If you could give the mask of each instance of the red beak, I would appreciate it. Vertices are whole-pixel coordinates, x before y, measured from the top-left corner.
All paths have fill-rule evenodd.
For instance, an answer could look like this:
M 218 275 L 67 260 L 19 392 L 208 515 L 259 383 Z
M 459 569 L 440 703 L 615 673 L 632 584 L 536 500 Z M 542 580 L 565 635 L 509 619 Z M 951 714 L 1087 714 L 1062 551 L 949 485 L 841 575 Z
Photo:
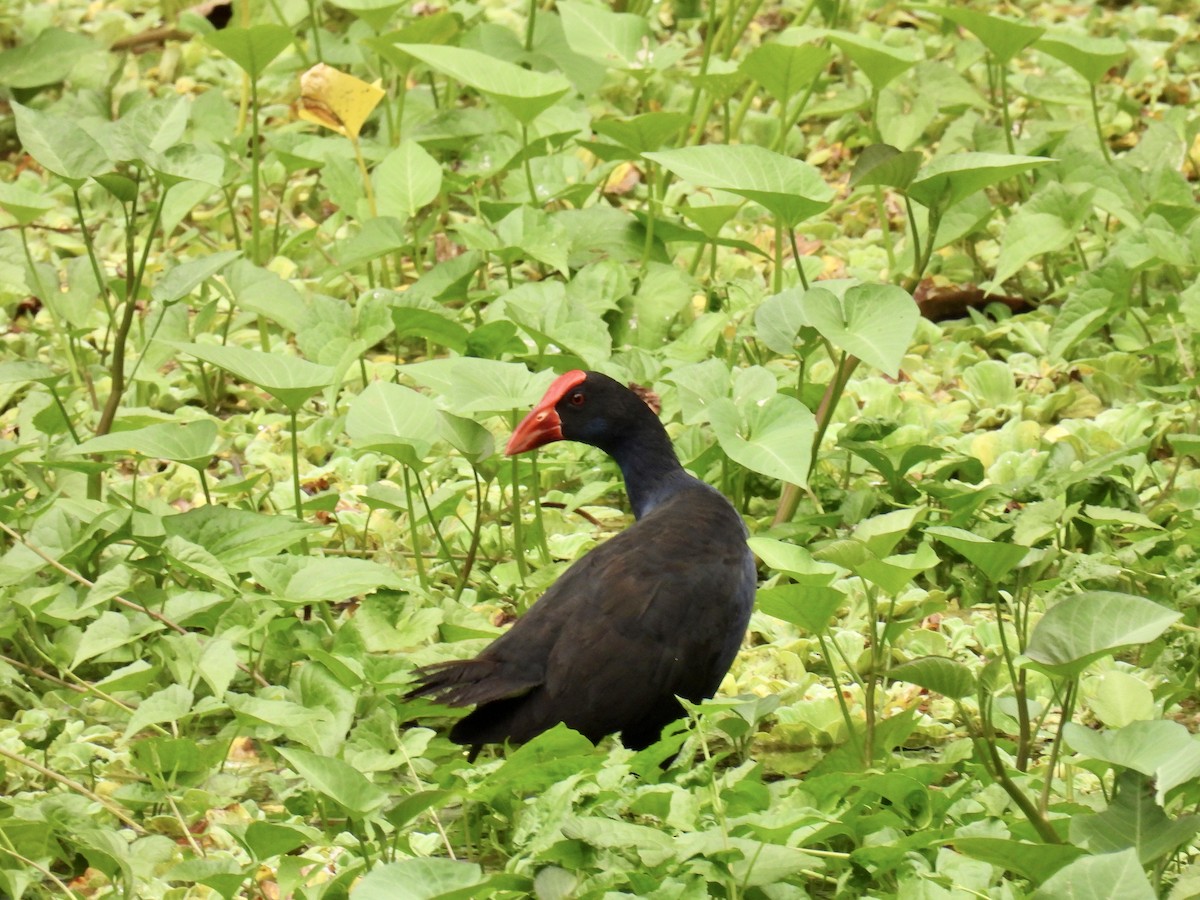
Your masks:
M 581 384 L 586 378 L 586 373 L 579 370 L 573 370 L 557 377 L 535 408 L 521 421 L 513 432 L 506 446 L 505 455 L 510 456 L 525 452 L 555 441 L 563 439 L 561 420 L 555 408 L 569 390 Z
M 510 456 L 528 451 L 563 438 L 560 419 L 552 403 L 547 405 L 545 401 L 528 414 L 514 430 L 506 446 L 505 455 Z

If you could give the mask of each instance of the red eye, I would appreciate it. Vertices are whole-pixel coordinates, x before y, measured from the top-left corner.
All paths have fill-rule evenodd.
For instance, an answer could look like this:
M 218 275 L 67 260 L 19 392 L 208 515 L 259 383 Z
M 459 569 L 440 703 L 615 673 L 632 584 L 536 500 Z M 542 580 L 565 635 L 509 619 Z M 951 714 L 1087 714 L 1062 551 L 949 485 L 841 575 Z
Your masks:
M 575 392 L 568 398 L 568 402 L 573 406 L 579 407 L 583 405 L 585 400 L 583 393 L 579 392 Z

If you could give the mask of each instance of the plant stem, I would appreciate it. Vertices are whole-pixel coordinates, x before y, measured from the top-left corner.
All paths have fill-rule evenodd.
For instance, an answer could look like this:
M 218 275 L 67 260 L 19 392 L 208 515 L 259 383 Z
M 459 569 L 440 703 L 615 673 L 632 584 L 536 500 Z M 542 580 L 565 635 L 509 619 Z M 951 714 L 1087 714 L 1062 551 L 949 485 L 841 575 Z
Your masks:
M 889 278 L 895 278 L 897 271 L 893 238 L 882 187 L 875 184 L 874 193 L 884 246 L 888 261 Z
M 125 299 L 122 317 L 114 336 L 113 355 L 110 370 L 110 392 L 94 433 L 99 436 L 109 433 L 126 387 L 126 382 L 124 369 L 127 339 L 135 317 L 137 296 L 139 292 L 151 243 L 150 239 L 159 224 L 167 190 L 163 194 L 156 206 L 151 226 L 147 234 L 140 263 L 130 275 L 131 282 Z
M 861 755 L 862 751 L 859 745 L 858 737 L 850 711 L 842 690 L 839 676 L 834 661 L 834 656 L 829 649 L 824 631 L 819 631 L 816 635 L 824 659 L 829 670 L 840 712 L 847 730 L 847 739 Z
M 1104 137 L 1098 107 L 1098 98 L 1095 84 L 1090 84 L 1090 101 L 1094 125 L 1101 150 L 1106 162 L 1111 163 L 1112 159 L 1111 152 L 1107 143 Z
M 528 125 L 523 122 L 521 127 L 522 141 L 522 164 L 530 196 L 530 203 L 536 205 L 538 201 L 536 187 L 533 176 L 531 165 L 530 156 L 528 152 L 529 142 Z
M 423 590 L 428 590 L 428 582 L 419 543 L 409 469 L 407 466 L 402 466 L 403 478 L 407 511 L 414 563 L 417 573 L 419 582 Z
M 297 435 L 297 412 L 294 408 L 289 410 L 292 465 L 292 478 L 293 494 L 296 518 L 300 521 L 304 521 L 299 471 L 299 455 Z
M 251 253 L 254 263 L 260 266 L 263 262 L 261 250 L 260 197 L 260 166 L 261 148 L 259 142 L 259 109 L 257 85 L 257 79 L 250 76 L 251 165 Z
M 73 188 L 72 192 L 77 218 L 87 253 L 97 285 L 97 289 L 104 304 L 110 331 L 116 327 L 115 320 L 115 312 L 110 299 L 110 292 L 101 270 L 90 231 L 87 226 L 82 207 L 81 200 L 78 188 Z M 101 353 L 103 357 L 106 351 L 102 346 Z
M 475 517 L 472 530 L 471 539 L 455 590 L 454 599 L 459 599 L 467 583 L 477 555 L 481 537 L 484 506 L 484 492 L 478 470 L 472 465 L 472 473 L 474 477 L 476 494 Z
M 1077 679 L 1072 678 L 1067 684 L 1061 708 L 1060 719 L 1048 762 L 1039 804 L 1039 811 L 1043 817 L 1047 814 L 1053 783 L 1054 774 L 1063 745 L 1063 736 L 1066 725 L 1070 722 L 1077 693 L 1078 683 Z
M 789 226 L 788 233 L 790 238 L 793 255 L 799 276 L 800 283 L 804 290 L 809 290 L 809 285 L 805 273 L 801 257 L 799 251 L 794 226 Z

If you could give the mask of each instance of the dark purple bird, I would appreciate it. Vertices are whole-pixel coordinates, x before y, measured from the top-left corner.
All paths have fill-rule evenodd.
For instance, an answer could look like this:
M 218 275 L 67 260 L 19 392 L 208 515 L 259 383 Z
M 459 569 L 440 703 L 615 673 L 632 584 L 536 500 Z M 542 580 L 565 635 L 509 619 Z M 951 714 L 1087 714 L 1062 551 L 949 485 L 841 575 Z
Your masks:
M 526 741 L 561 722 L 594 741 L 618 731 L 626 747 L 642 749 L 658 740 L 663 727 L 683 715 L 677 696 L 697 702 L 712 696 L 731 665 L 747 627 L 755 594 L 756 572 L 743 521 L 723 495 L 681 468 L 663 424 L 640 396 L 604 374 L 574 370 L 557 377 L 534 410 L 515 429 L 505 451 L 509 456 L 564 439 L 586 443 L 607 452 L 619 464 L 637 522 L 575 562 L 522 618 L 473 659 L 432 664 L 416 670 L 417 684 L 406 696 L 426 695 L 447 706 L 477 707 L 453 726 L 450 739 L 472 747 L 472 759 L 483 743 Z

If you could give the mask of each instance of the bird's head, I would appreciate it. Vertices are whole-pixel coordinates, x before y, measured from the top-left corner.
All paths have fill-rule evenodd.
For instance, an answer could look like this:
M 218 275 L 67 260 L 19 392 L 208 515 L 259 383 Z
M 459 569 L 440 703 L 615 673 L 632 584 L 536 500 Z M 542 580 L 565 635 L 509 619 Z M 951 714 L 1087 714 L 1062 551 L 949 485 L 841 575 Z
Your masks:
M 588 444 L 611 453 L 615 447 L 645 428 L 662 428 L 656 416 L 642 397 L 613 379 L 600 373 L 572 370 L 557 377 L 537 405 L 515 429 L 506 447 L 505 454 L 511 456 L 560 440 L 572 440 Z

